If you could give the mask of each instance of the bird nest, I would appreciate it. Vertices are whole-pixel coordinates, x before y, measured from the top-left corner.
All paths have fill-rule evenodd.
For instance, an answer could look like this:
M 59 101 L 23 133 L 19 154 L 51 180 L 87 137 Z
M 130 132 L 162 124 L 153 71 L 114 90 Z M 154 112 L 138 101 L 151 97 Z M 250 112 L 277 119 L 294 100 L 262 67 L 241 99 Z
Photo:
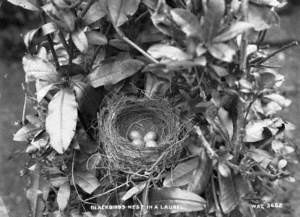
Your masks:
M 107 157 L 108 167 L 122 171 L 128 171 L 136 173 L 143 173 L 151 170 L 170 166 L 175 163 L 181 152 L 182 148 L 182 143 L 186 134 L 186 129 L 175 113 L 173 108 L 166 99 L 157 99 L 141 98 L 122 96 L 114 97 L 106 100 L 100 107 L 99 126 L 100 140 L 103 145 L 104 151 Z M 137 146 L 133 144 L 128 137 L 129 134 L 132 130 L 137 131 L 143 136 L 150 131 L 155 132 L 157 136 L 157 146 L 153 147 Z

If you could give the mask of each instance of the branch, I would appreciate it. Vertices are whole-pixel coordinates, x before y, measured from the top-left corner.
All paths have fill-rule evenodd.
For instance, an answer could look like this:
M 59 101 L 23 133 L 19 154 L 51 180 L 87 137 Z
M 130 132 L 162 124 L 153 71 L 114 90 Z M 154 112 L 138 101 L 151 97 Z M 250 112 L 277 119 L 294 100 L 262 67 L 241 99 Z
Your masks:
M 202 144 L 206 149 L 207 150 L 209 155 L 211 159 L 216 158 L 218 157 L 217 153 L 213 150 L 211 146 L 202 133 L 202 132 L 199 126 L 194 126 L 194 128 L 198 136 L 202 142 Z
M 299 45 L 298 41 L 294 41 L 290 43 L 283 46 L 277 50 L 273 52 L 264 58 L 260 59 L 259 59 L 256 63 L 254 59 L 254 62 L 251 62 L 251 66 L 256 66 L 261 64 L 265 62 L 271 58 L 279 53 L 284 51 L 290 48 L 295 46 L 299 46 Z
M 233 123 L 233 133 L 232 140 L 233 148 L 234 160 L 236 161 L 239 157 L 242 145 L 242 138 L 244 133 L 243 122 L 243 106 L 239 99 L 237 105 L 237 114 L 236 119 Z M 244 73 L 248 74 L 247 61 L 247 54 L 248 38 L 248 34 L 246 31 L 242 36 L 242 40 L 240 50 L 240 70 Z M 242 20 L 247 22 L 248 20 L 249 0 L 242 0 L 241 2 Z
M 246 72 L 247 68 L 247 53 L 248 39 L 248 35 L 246 31 L 242 36 L 241 46 L 240 53 L 240 69 L 242 72 Z M 247 22 L 248 20 L 248 8 L 249 0 L 242 0 L 241 5 L 242 16 L 242 20 Z
M 119 27 L 114 26 L 114 27 L 120 38 L 126 42 L 137 50 L 152 62 L 155 63 L 159 63 L 159 61 L 158 61 L 153 57 L 145 51 L 132 41 L 123 33 Z

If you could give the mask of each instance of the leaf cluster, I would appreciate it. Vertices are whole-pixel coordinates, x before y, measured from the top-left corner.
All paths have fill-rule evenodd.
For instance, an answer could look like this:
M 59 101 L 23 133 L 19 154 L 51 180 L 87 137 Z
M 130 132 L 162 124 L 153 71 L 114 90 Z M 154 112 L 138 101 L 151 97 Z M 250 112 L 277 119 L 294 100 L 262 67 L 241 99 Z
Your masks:
M 280 94 L 279 88 L 285 78 L 275 68 L 266 65 L 267 60 L 283 49 L 273 52 L 261 46 L 266 32 L 272 25 L 278 24 L 278 17 L 273 8 L 282 6 L 278 0 L 202 0 L 83 0 L 7 0 L 11 3 L 40 14 L 43 24 L 23 35 L 27 51 L 23 59 L 26 84 L 26 101 L 21 129 L 14 135 L 14 140 L 28 142 L 25 152 L 30 154 L 33 164 L 27 171 L 32 174 L 32 185 L 27 191 L 35 217 L 44 214 L 51 216 L 185 216 L 225 216 L 235 212 L 240 216 L 254 216 L 250 203 L 253 198 L 274 198 L 275 189 L 280 189 L 283 182 L 294 180 L 289 171 L 294 148 L 286 138 L 286 133 L 293 128 L 292 124 L 280 118 L 278 112 L 292 103 Z M 185 143 L 181 158 L 170 168 L 135 174 L 113 171 L 105 167 L 105 154 L 98 142 L 96 121 L 99 104 L 109 92 L 121 92 L 128 95 L 138 95 L 140 89 L 146 97 L 164 97 L 172 102 L 181 120 L 190 122 L 192 131 Z M 120 209 L 91 212 L 91 206 L 115 204 L 123 206 L 134 205 L 139 209 Z M 26 105 L 32 106 L 37 113 L 26 115 Z

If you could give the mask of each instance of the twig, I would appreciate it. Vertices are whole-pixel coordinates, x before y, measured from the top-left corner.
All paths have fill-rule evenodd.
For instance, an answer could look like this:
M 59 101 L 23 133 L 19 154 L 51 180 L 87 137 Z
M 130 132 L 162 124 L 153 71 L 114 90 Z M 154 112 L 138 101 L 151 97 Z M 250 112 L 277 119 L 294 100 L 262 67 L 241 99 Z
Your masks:
M 295 46 L 299 46 L 299 45 L 298 41 L 294 41 L 288 44 L 283 46 L 277 50 L 273 52 L 266 57 L 261 59 L 256 62 L 255 63 L 255 59 L 254 62 L 249 65 L 254 66 L 256 66 L 261 64 L 265 62 L 274 56 L 281 52 L 283 52 L 283 51 Z
M 127 185 L 128 183 L 126 182 L 122 184 L 103 193 L 98 194 L 84 200 L 86 202 L 97 198 L 103 196 L 116 190 Z
M 123 33 L 119 27 L 114 26 L 115 29 L 120 38 L 133 47 L 137 50 L 152 62 L 155 63 L 159 63 L 159 61 L 158 61 L 153 57 L 145 51 L 132 41 Z
M 27 99 L 28 97 L 25 85 L 23 84 L 25 83 L 22 83 L 22 87 L 24 92 L 24 101 L 22 113 L 22 124 L 24 127 L 25 123 L 26 115 L 27 103 Z
M 246 72 L 247 68 L 247 52 L 248 40 L 247 38 L 248 36 L 246 31 L 242 36 L 241 46 L 240 53 L 240 69 L 242 72 Z M 241 5 L 242 16 L 242 20 L 247 22 L 248 18 L 248 8 L 249 0 L 242 0 Z
M 202 132 L 199 126 L 194 126 L 194 128 L 197 134 L 202 142 L 202 145 L 205 147 L 209 154 L 211 159 L 215 158 L 219 157 L 218 156 L 214 150 L 213 150 L 211 146 L 202 133 Z
M 233 121 L 233 129 L 232 142 L 233 148 L 234 160 L 238 160 L 240 152 L 242 143 L 242 138 L 244 133 L 243 122 L 243 107 L 242 103 L 238 100 L 237 107 L 237 116 L 235 121 Z M 248 57 L 247 56 L 248 36 L 248 32 L 244 32 L 242 36 L 242 39 L 240 51 L 240 70 L 244 73 L 248 74 L 247 61 Z M 249 0 L 242 0 L 241 2 L 242 20 L 246 21 L 247 22 L 248 20 Z

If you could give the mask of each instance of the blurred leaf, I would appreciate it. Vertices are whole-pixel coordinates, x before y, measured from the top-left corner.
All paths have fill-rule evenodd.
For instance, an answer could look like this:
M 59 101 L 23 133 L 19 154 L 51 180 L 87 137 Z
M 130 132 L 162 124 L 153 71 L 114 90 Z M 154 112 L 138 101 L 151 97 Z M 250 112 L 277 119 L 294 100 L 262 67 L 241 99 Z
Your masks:
M 190 159 L 179 164 L 168 174 L 164 181 L 163 186 L 166 187 L 177 187 L 182 186 L 188 184 L 192 181 L 192 177 L 193 173 L 198 166 L 199 164 L 199 158 L 197 157 Z
M 180 32 L 184 37 L 184 35 L 180 30 L 176 29 L 172 21 L 169 16 L 170 11 L 170 7 L 166 4 L 165 0 L 161 0 L 163 1 L 158 1 L 158 3 L 155 9 L 154 13 L 151 14 L 151 19 L 153 24 L 157 29 L 158 30 L 164 34 L 175 37 L 178 36 L 177 32 Z
M 1 196 L 0 199 L 0 216 L 3 217 L 9 217 L 8 213 L 8 209 L 6 207 L 2 198 Z M 0 8 L 1 6 L 1 1 L 0 3 Z
M 273 88 L 273 87 L 277 88 L 281 86 L 284 81 L 284 76 L 273 70 L 270 70 L 270 69 L 266 72 L 261 72 L 259 75 L 259 79 L 258 77 L 257 81 L 261 89 L 266 88 Z
M 248 183 L 245 177 L 244 177 L 240 174 L 235 174 L 233 177 L 236 188 L 236 190 L 238 194 L 240 199 L 243 198 L 250 193 L 251 193 L 251 191 Z
M 110 0 L 108 1 L 107 1 L 109 13 L 113 24 L 118 27 L 125 23 L 128 19 L 127 16 L 132 16 L 136 11 L 137 10 L 140 3 L 140 0 Z
M 40 89 L 36 92 L 37 97 L 37 101 L 39 104 L 48 93 L 51 90 L 53 90 L 57 88 L 56 85 L 52 83 L 53 84 L 50 84 Z
M 14 141 L 23 142 L 27 142 L 31 139 L 33 138 L 33 137 L 40 129 L 33 125 L 29 123 L 30 124 L 27 124 L 18 130 L 14 135 L 13 139 Z
M 264 5 L 272 7 L 280 7 L 285 4 L 283 3 L 282 3 L 277 0 L 250 0 L 250 2 L 260 5 Z
M 142 192 L 146 186 L 146 182 L 142 182 L 140 183 L 137 185 L 136 185 L 130 189 L 123 195 L 121 199 L 123 202 L 129 199 L 135 195 L 136 195 Z
M 228 75 L 229 75 L 229 73 L 227 69 L 223 67 L 211 64 L 210 67 L 214 68 L 213 69 L 219 77 L 224 77 Z
M 274 10 L 270 10 L 270 8 L 256 5 L 252 4 L 249 4 L 248 22 L 251 23 L 256 31 L 261 31 L 269 28 L 274 25 L 278 25 L 279 23 L 279 18 L 275 11 Z
M 34 29 L 31 30 L 26 33 L 23 38 L 24 42 L 24 43 L 29 50 L 35 43 L 35 40 L 40 37 L 45 36 L 49 34 L 51 34 L 57 31 L 58 29 L 56 24 L 52 22 L 48 22 L 50 23 L 47 23 L 38 28 Z
M 72 140 L 74 135 L 77 122 L 77 105 L 75 97 L 73 90 L 67 88 L 63 88 L 57 93 L 55 95 L 50 102 L 48 106 L 48 114 L 46 120 L 46 129 L 50 137 L 50 144 L 58 153 L 62 154 L 69 146 Z
M 248 156 L 258 163 L 264 168 L 268 168 L 267 167 L 269 164 L 273 159 L 273 158 L 268 152 L 261 149 L 252 149 L 247 152 L 247 156 Z
M 245 136 L 243 140 L 245 142 L 256 142 L 260 141 L 264 139 L 264 133 L 263 135 L 264 128 L 271 126 L 273 124 L 273 120 L 269 119 L 264 119 L 266 120 L 260 120 L 252 121 L 248 123 L 245 129 Z
M 71 184 L 67 183 L 67 182 L 60 186 L 60 187 L 57 193 L 57 197 L 56 200 L 58 204 L 59 209 L 62 211 L 66 209 L 68 204 L 68 202 L 70 198 L 71 191 L 70 186 L 70 185 Z
M 211 55 L 216 58 L 223 61 L 228 62 L 232 62 L 234 57 L 236 53 L 235 49 L 234 49 L 228 45 L 224 43 L 215 43 L 217 44 L 212 44 L 212 45 L 208 47 L 208 49 Z
M 14 5 L 19 6 L 25 9 L 35 11 L 39 11 L 39 9 L 37 5 L 37 0 L 6 0 L 9 2 Z
M 95 31 L 90 31 L 85 33 L 88 41 L 88 44 L 97 45 L 106 45 L 108 41 L 107 40 L 106 36 L 103 34 L 99 32 Z
M 208 184 L 211 177 L 211 172 L 212 174 L 213 168 L 212 161 L 207 154 L 207 153 L 202 147 L 201 150 L 199 154 L 200 156 L 200 161 L 198 165 L 198 166 L 193 173 L 191 178 L 190 183 L 188 186 L 188 191 L 194 192 L 195 193 L 199 195 L 206 189 Z
M 231 171 L 229 167 L 224 163 L 223 162 L 219 162 L 218 165 L 218 172 L 219 172 L 221 176 L 225 177 L 229 177 L 231 175 Z
M 281 106 L 283 107 L 287 107 L 291 105 L 290 104 L 292 103 L 292 101 L 279 94 L 274 93 L 272 94 L 264 95 L 264 98 L 266 98 L 271 100 L 275 102 Z
M 160 208 L 152 210 L 155 215 L 161 214 L 184 212 L 190 212 L 201 211 L 205 209 L 206 205 L 206 201 L 201 197 L 191 192 L 177 188 L 161 188 L 157 189 L 150 189 L 149 192 L 149 205 L 156 205 Z M 168 208 L 174 206 L 175 208 Z M 179 208 L 176 209 L 176 205 Z M 167 208 L 164 209 L 165 205 Z
M 52 185 L 55 187 L 59 187 L 68 182 L 69 180 L 69 178 L 65 176 L 57 176 L 59 177 L 50 178 L 49 181 L 51 184 Z M 58 172 L 60 172 L 59 170 Z
M 225 12 L 225 1 L 223 0 L 208 0 L 210 1 L 206 1 L 206 5 L 204 5 L 205 13 L 204 18 L 203 31 L 204 37 L 204 41 L 207 43 L 211 42 L 212 40 L 216 35 L 218 33 L 221 22 L 222 19 Z
M 239 21 L 232 24 L 226 29 L 221 33 L 214 38 L 213 41 L 214 43 L 223 42 L 230 40 L 247 31 L 253 27 L 250 23 Z
M 220 202 L 220 204 L 224 213 L 227 214 L 234 210 L 237 205 L 238 205 L 239 201 L 239 197 L 236 191 L 236 190 L 233 178 L 231 175 L 228 177 L 222 177 L 220 174 L 218 177 L 219 182 L 220 194 L 219 198 Z
M 84 20 L 85 24 L 89 25 L 95 22 L 104 17 L 107 13 L 107 0 L 98 0 L 94 2 L 86 13 L 83 17 L 83 22 Z
M 170 10 L 170 13 L 174 21 L 182 30 L 188 37 L 192 36 L 196 36 L 200 37 L 201 35 L 200 23 L 197 17 L 189 11 L 184 9 L 178 8 Z
M 40 166 L 37 164 L 36 163 L 32 172 L 32 178 L 31 185 L 26 191 L 26 196 L 30 203 L 32 214 L 33 217 L 42 217 L 42 213 L 45 205 L 42 199 L 43 193 L 40 189 L 41 180 L 40 173 Z
M 115 84 L 133 75 L 143 67 L 144 63 L 138 60 L 134 59 L 127 59 L 123 60 L 117 60 L 109 61 L 103 64 L 97 68 L 90 74 L 88 76 L 88 80 L 89 82 L 94 88 L 99 87 L 104 85 Z
M 75 183 L 84 191 L 89 194 L 92 194 L 100 185 L 97 178 L 92 174 L 87 172 L 75 172 L 74 175 Z
M 36 56 L 26 55 L 25 55 L 22 60 L 23 64 L 23 70 L 24 68 L 26 79 L 25 77 L 26 82 L 34 81 L 38 79 L 51 82 L 55 82 L 58 80 L 59 76 L 54 65 L 51 63 Z
M 43 4 L 42 8 L 45 12 L 55 23 L 66 31 L 68 32 L 72 32 L 75 30 L 75 26 L 76 18 L 74 14 L 69 10 L 61 10 L 57 8 L 51 3 L 48 3 L 44 5 Z
M 88 40 L 86 35 L 83 30 L 78 29 L 78 30 L 72 33 L 71 36 L 74 43 L 78 50 L 83 53 L 86 53 L 88 49 Z
M 169 83 L 166 79 L 152 73 L 147 73 L 146 78 L 145 91 L 145 95 L 149 97 L 160 96 L 165 96 L 166 92 L 169 88 Z
M 148 49 L 148 53 L 154 57 L 155 58 L 168 58 L 172 60 L 180 60 L 178 61 L 185 60 L 193 58 L 192 57 L 179 48 L 174 46 L 162 44 L 155 44 Z
M 44 125 L 43 124 L 41 120 L 38 116 L 32 115 L 26 115 L 26 120 L 31 124 L 38 128 L 40 128 Z

